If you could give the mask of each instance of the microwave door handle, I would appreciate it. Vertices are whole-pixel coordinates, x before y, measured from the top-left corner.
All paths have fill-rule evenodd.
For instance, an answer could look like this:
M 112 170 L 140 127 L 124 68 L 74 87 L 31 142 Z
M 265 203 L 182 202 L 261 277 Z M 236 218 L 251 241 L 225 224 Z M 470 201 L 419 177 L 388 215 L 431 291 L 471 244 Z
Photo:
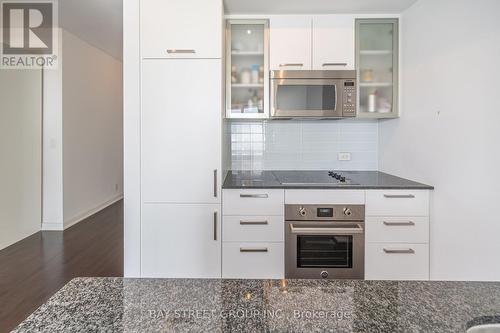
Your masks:
M 338 111 L 337 110 L 338 98 L 338 92 L 337 85 L 334 85 L 335 95 L 335 99 L 334 112 Z
M 362 234 L 364 231 L 363 227 L 359 224 L 355 228 L 333 227 L 297 227 L 290 223 L 290 230 L 292 234 L 307 234 L 330 235 L 343 235 L 358 234 Z

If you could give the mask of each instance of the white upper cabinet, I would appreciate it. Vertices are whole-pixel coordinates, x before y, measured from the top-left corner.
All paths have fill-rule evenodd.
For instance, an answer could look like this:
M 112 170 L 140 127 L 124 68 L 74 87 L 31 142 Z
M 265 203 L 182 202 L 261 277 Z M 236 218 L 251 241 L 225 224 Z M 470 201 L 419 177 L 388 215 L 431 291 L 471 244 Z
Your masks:
M 325 15 L 323 16 L 317 16 L 313 17 L 312 30 L 312 68 L 315 70 L 351 70 L 355 69 L 355 34 L 354 30 L 355 24 L 355 18 L 350 15 Z
M 270 18 L 270 70 L 311 70 L 311 18 L 302 16 L 278 16 Z
M 222 81 L 221 59 L 198 59 L 164 60 L 151 59 L 143 61 L 142 73 L 142 197 L 144 202 L 181 203 L 220 203 L 221 167 L 221 146 L 222 100 L 221 93 Z
M 141 32 L 142 58 L 222 58 L 222 39 L 223 9 L 221 0 L 141 0 Z

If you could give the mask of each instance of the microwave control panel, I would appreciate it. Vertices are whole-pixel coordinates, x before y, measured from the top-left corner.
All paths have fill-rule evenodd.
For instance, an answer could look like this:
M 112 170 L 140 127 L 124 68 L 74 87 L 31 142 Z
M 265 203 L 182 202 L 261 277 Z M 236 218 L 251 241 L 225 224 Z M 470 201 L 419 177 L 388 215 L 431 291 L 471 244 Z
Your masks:
M 357 98 L 356 93 L 356 85 L 355 80 L 346 80 L 344 81 L 343 100 L 343 116 L 352 116 L 352 117 L 356 116 L 356 102 Z

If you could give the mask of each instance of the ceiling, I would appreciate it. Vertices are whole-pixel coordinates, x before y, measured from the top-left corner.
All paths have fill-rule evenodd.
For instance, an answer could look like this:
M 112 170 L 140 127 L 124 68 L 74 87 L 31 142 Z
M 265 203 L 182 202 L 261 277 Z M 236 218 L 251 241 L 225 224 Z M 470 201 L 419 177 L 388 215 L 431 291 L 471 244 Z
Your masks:
M 118 59 L 122 59 L 122 15 L 122 0 L 59 0 L 59 25 L 66 30 L 105 52 Z
M 227 14 L 316 14 L 339 13 L 400 13 L 409 7 L 418 0 L 224 0 L 225 10 Z

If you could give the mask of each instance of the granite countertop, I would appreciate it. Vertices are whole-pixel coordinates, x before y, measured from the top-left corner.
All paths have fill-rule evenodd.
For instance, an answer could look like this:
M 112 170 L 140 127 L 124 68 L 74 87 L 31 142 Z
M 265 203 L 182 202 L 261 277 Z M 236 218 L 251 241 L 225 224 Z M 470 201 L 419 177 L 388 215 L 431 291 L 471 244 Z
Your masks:
M 285 180 L 292 179 L 303 179 L 307 182 L 313 179 L 325 179 L 325 181 L 332 181 L 327 175 L 329 171 L 228 171 L 222 187 L 226 189 L 261 188 L 311 189 L 408 189 L 424 189 L 431 190 L 435 187 L 402 178 L 378 171 L 337 171 L 347 178 L 351 182 L 346 184 L 328 184 L 324 183 L 318 184 L 287 184 Z
M 500 283 L 476 282 L 404 282 L 348 280 L 238 280 L 85 278 L 78 278 L 71 281 L 16 328 L 13 332 L 371 332 L 465 332 L 469 326 L 500 321 Z

